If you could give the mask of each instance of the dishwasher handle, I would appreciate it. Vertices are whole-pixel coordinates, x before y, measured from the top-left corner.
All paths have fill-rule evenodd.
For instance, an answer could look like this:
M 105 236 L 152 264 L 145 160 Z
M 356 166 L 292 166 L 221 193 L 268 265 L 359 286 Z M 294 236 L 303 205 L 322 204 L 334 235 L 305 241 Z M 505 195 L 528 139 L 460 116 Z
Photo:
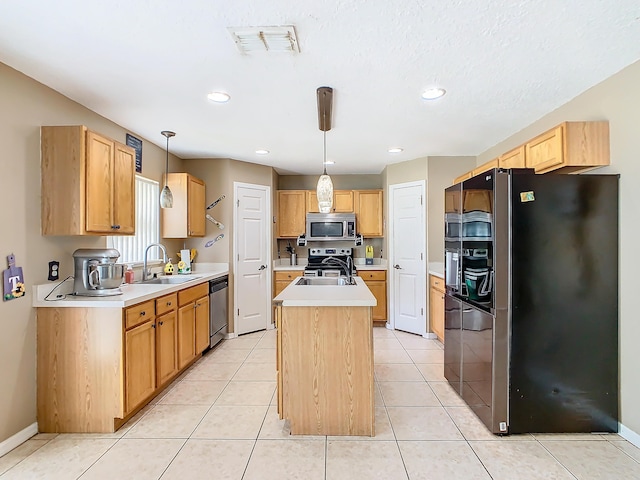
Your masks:
M 228 277 L 226 276 L 220 279 L 215 279 L 210 281 L 209 289 L 209 293 L 217 292 L 226 288 L 228 288 Z

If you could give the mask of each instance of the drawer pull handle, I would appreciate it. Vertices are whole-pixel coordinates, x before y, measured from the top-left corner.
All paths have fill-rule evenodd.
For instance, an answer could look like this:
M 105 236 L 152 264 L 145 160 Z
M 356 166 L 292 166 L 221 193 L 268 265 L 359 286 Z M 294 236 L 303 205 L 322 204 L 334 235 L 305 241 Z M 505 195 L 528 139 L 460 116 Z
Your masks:
M 155 329 L 156 328 L 156 324 L 155 323 L 150 326 Z
M 140 316 L 144 316 L 146 315 L 146 311 L 141 311 L 140 314 Z
M 167 302 L 167 306 L 171 306 L 172 304 L 172 302 Z
M 160 320 L 159 325 L 162 326 L 164 322 L 162 320 L 161 322 Z

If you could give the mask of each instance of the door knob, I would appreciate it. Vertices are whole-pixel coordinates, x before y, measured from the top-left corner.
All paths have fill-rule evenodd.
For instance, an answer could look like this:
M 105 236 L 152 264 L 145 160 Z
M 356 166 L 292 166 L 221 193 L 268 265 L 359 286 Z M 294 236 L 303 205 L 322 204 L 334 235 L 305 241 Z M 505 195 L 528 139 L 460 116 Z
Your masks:
M 260 271 L 266 269 L 267 267 L 267 265 L 261 265 L 258 270 Z
M 397 269 L 402 269 L 402 267 L 401 267 L 397 264 L 392 268 Z

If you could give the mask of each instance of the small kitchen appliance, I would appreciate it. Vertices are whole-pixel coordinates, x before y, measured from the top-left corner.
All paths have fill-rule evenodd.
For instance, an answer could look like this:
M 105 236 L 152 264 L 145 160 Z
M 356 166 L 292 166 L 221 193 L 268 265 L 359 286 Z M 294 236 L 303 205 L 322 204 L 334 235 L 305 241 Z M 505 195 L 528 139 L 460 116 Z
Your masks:
M 306 237 L 307 241 L 348 240 L 353 242 L 356 238 L 356 219 L 354 213 L 307 213 L 306 218 Z
M 78 249 L 73 253 L 74 263 L 74 288 L 73 295 L 84 296 L 110 296 L 123 294 L 120 288 L 123 280 L 125 265 L 116 263 L 120 253 L 115 249 Z
M 338 262 L 332 263 L 333 262 L 322 263 L 328 258 L 332 257 L 341 261 L 346 265 L 348 257 L 352 257 L 352 248 L 309 248 L 308 262 L 304 272 L 304 276 L 325 276 L 338 275 L 342 274 L 348 276 L 354 274 L 354 271 L 348 273 L 344 272 L 344 268 L 339 265 Z

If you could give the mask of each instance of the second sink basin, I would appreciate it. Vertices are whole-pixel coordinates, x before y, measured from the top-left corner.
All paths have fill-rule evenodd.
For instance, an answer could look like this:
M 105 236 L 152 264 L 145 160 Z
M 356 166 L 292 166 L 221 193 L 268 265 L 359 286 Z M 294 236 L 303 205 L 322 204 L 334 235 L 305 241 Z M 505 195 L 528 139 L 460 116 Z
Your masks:
M 355 280 L 353 283 L 349 283 L 349 279 L 346 277 L 304 277 L 299 279 L 296 283 L 296 285 L 330 285 L 334 286 L 343 285 L 355 285 Z
M 146 284 L 179 284 L 183 283 L 200 278 L 199 276 L 183 276 L 185 277 L 179 276 L 161 276 L 163 277 L 152 278 L 139 283 Z

